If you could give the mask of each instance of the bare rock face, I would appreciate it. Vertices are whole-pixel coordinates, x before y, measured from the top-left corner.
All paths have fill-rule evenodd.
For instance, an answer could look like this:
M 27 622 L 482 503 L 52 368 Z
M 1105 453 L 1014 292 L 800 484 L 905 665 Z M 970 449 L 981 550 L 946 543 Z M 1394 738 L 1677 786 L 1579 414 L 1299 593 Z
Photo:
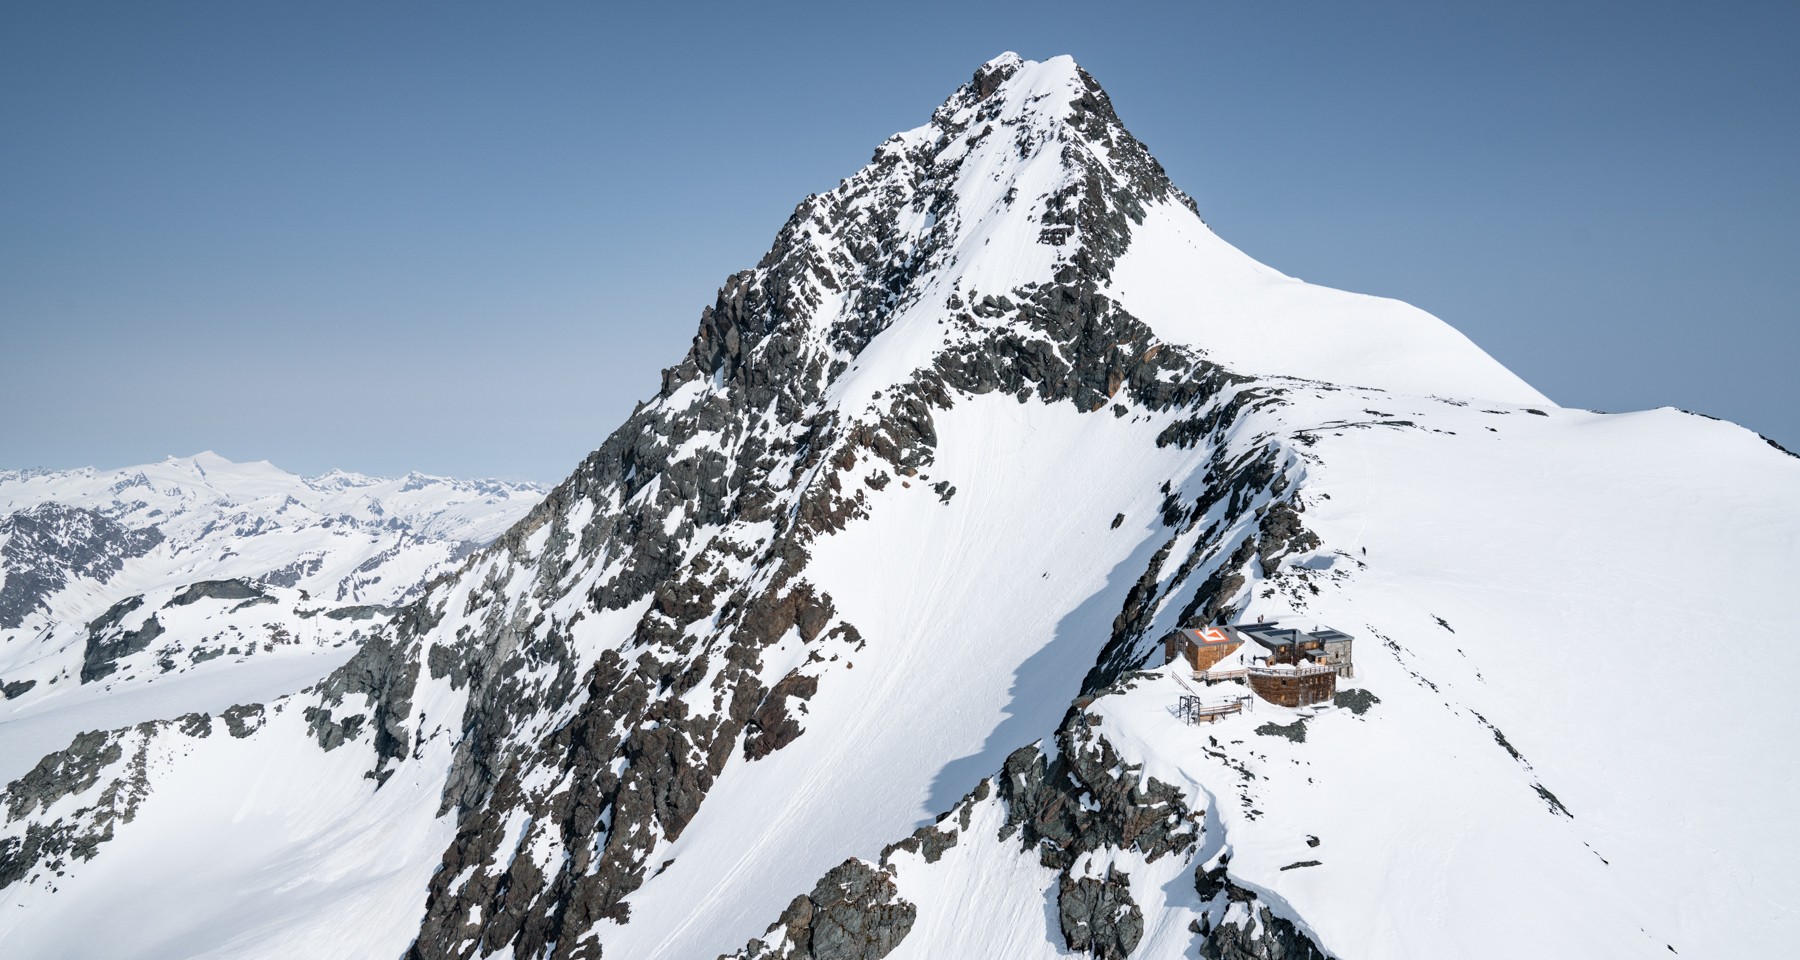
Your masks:
M 84 683 L 97 681 L 113 673 L 119 660 L 145 649 L 163 632 L 160 622 L 153 613 L 137 629 L 127 630 L 122 625 L 124 619 L 142 606 L 143 596 L 134 596 L 116 604 L 89 625 L 80 679 Z
M 853 858 L 828 872 L 808 895 L 797 896 L 769 931 L 770 941 L 755 940 L 733 957 L 742 960 L 877 960 L 888 955 L 909 932 L 918 914 L 915 906 L 899 898 L 889 872 Z
M 146 554 L 165 538 L 157 528 L 131 529 L 94 510 L 47 502 L 0 519 L 0 567 L 5 580 L 0 586 L 0 628 L 17 629 L 28 614 L 44 609 L 47 597 L 67 586 L 72 576 L 83 577 L 104 583 L 120 570 L 125 560 Z
M 146 774 L 145 745 L 159 723 L 148 723 L 112 733 L 90 732 L 77 736 L 68 748 L 43 758 L 33 770 L 6 787 L 4 821 L 8 827 L 23 824 L 25 830 L 0 838 L 0 888 L 20 880 L 42 868 L 58 874 L 73 861 L 92 860 L 101 844 L 113 838 L 115 825 L 130 823 L 149 788 Z M 51 820 L 44 817 L 59 800 L 77 797 L 75 808 Z M 186 717 L 169 723 L 192 725 L 196 717 Z
M 198 581 L 188 586 L 178 593 L 168 602 L 168 606 L 185 606 L 203 599 L 239 600 L 263 599 L 266 594 L 248 581 L 240 579 Z
M 1196 890 L 1204 905 L 1205 914 L 1191 928 L 1199 937 L 1199 955 L 1207 960 L 1329 960 L 1329 956 L 1294 922 L 1273 912 L 1254 891 L 1234 883 L 1229 876 L 1229 856 L 1223 855 L 1210 868 L 1203 863 L 1195 871 Z
M 1144 927 L 1143 914 L 1130 894 L 1129 876 L 1110 868 L 1104 878 L 1083 877 L 1079 879 L 1063 878 L 1059 889 L 1058 910 L 1059 924 L 1070 950 L 1086 952 L 1102 960 L 1121 960 L 1128 956 L 1142 938 Z
M 1203 937 L 1199 946 L 1200 956 L 1209 960 L 1329 960 L 1328 956 L 1289 920 L 1273 914 L 1269 907 L 1257 901 L 1251 901 Z
M 1048 762 L 1037 745 L 1020 748 L 1007 758 L 999 778 L 999 795 L 1007 802 L 1007 816 L 1002 838 L 1017 834 L 1026 851 L 1036 851 L 1042 863 L 1066 874 L 1083 855 L 1106 848 L 1133 849 L 1152 862 L 1165 855 L 1186 853 L 1198 837 L 1184 798 L 1177 788 L 1148 777 L 1140 787 L 1137 767 L 1124 763 L 1104 737 L 1100 736 L 1078 701 L 1057 732 L 1057 756 Z

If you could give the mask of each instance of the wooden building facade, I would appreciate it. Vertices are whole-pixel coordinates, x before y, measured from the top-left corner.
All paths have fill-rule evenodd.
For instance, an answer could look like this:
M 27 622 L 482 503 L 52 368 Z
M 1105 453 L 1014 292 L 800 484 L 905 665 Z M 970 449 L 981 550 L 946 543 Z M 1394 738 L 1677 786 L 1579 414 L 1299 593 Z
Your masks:
M 1247 669 L 1247 681 L 1252 691 L 1263 700 L 1288 707 L 1302 707 L 1330 701 L 1334 697 L 1338 672 L 1333 666 L 1319 664 L 1302 664 L 1270 667 L 1252 667 Z

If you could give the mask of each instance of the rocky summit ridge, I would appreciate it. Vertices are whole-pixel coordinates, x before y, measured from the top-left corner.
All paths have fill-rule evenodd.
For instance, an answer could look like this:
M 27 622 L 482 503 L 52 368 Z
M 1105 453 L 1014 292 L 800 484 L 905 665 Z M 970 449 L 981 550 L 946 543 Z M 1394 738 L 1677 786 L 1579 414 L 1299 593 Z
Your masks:
M 339 670 L 300 695 L 81 736 L 9 787 L 0 848 L 0 937 L 37 956 L 77 923 L 154 928 L 128 955 L 490 957 L 1321 956 L 1556 951 L 1623 957 L 1692 946 L 1728 904 L 1690 924 L 1656 912 L 1682 892 L 1688 852 L 1659 854 L 1652 818 L 1586 779 L 1597 762 L 1627 788 L 1667 759 L 1594 735 L 1550 666 L 1582 626 L 1558 564 L 1597 565 L 1591 545 L 1630 543 L 1641 574 L 1661 575 L 1710 534 L 1755 553 L 1767 541 L 1719 519 L 1798 479 L 1793 465 L 1738 428 L 1666 411 L 1615 419 L 1557 408 L 1442 322 L 1400 303 L 1308 286 L 1262 266 L 1215 238 L 1090 76 L 1065 57 L 1038 63 L 1007 54 L 986 63 L 919 127 L 889 138 L 860 172 L 798 205 L 759 264 L 727 279 L 662 386 L 521 521 L 398 609 Z M 1359 687 L 1343 705 L 1232 717 L 1204 730 L 1180 725 L 1171 707 L 1193 681 L 1161 663 L 1159 638 L 1170 628 L 1261 615 L 1325 618 L 1359 636 Z M 1676 644 L 1665 614 L 1602 571 L 1578 581 L 1588 604 L 1633 621 L 1637 644 Z M 1707 491 L 1648 541 L 1615 507 L 1672 488 Z M 1762 598 L 1762 573 L 1725 582 L 1697 571 L 1692 587 Z M 1631 475 L 1601 508 L 1582 483 L 1622 463 Z M 1646 453 L 1673 444 L 1709 448 L 1711 461 L 1671 464 Z M 1549 562 L 1530 546 L 1540 528 L 1577 531 Z M 1795 877 L 1744 852 L 1736 863 L 1781 886 Z M 122 884 L 150 872 L 163 882 L 151 898 L 121 897 Z M 1596 693 L 1614 716 L 1637 716 L 1631 699 Z M 1763 944 L 1773 926 L 1756 921 L 1738 942 Z M 1703 838 L 1740 856 L 1737 832 Z M 1713 677 L 1698 667 L 1679 681 L 1704 690 Z M 1526 880 L 1580 896 L 1534 897 Z M 1587 472 L 1520 470 L 1521 459 Z

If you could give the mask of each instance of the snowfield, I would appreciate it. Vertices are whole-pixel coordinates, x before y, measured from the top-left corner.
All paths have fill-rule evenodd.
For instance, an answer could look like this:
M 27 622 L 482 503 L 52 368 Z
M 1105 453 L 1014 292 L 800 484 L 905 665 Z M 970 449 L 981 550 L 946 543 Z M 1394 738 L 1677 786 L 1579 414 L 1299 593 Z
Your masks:
M 1443 322 L 1404 303 L 1313 287 L 1259 265 L 1215 236 L 1073 61 L 991 60 L 923 126 L 889 139 L 863 171 L 801 204 L 760 266 L 730 279 L 663 387 L 530 514 L 460 566 L 395 603 L 327 678 L 255 709 L 223 712 L 195 666 L 191 715 L 81 739 L 9 786 L 0 838 L 0 945 L 10 957 L 771 958 L 1067 957 L 1779 957 L 1800 937 L 1800 779 L 1796 777 L 1792 560 L 1800 551 L 1800 459 L 1738 426 L 1668 409 L 1611 416 L 1555 406 Z M 1356 669 L 1333 702 L 1294 710 L 1268 703 L 1194 727 L 1175 714 L 1182 695 L 1218 702 L 1246 691 L 1163 665 L 1161 636 L 1177 626 L 1260 617 L 1352 634 Z

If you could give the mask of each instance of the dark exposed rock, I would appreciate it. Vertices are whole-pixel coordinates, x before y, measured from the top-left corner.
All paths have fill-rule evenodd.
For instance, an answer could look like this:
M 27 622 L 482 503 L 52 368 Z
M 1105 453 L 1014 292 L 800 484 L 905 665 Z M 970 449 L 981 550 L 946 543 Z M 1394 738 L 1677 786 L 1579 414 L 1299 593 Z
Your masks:
M 192 738 L 199 739 L 210 736 L 212 728 L 211 718 L 209 714 L 203 713 L 186 714 L 174 721 L 182 733 Z
M 1284 738 L 1296 743 L 1305 742 L 1306 736 L 1304 720 L 1297 720 L 1289 725 L 1280 725 L 1273 723 L 1265 723 L 1255 728 L 1254 732 L 1258 735 Z
M 1281 558 L 1288 554 L 1316 549 L 1320 544 L 1319 538 L 1303 526 L 1297 509 L 1291 501 L 1278 500 L 1271 503 L 1259 523 L 1261 566 L 1265 576 L 1270 576 L 1278 569 Z
M 171 607 L 188 605 L 202 599 L 246 600 L 262 598 L 266 595 L 259 589 L 246 581 L 238 579 L 195 582 L 176 594 L 166 605 Z
M 391 617 L 397 612 L 398 608 L 380 605 L 350 605 L 328 610 L 324 614 L 327 618 L 335 620 L 370 620 Z
M 34 679 L 0 683 L 0 698 L 11 699 L 18 697 L 32 689 L 38 682 Z
M 790 698 L 807 701 L 815 694 L 818 684 L 817 678 L 801 674 L 796 670 L 777 683 L 749 719 L 746 729 L 744 748 L 745 757 L 752 760 L 764 757 L 795 739 L 801 732 L 801 724 L 790 714 L 788 705 Z
M 1249 906 L 1239 908 L 1245 916 L 1227 914 L 1227 919 L 1203 936 L 1199 945 L 1199 955 L 1207 960 L 1328 960 L 1328 955 L 1317 946 L 1308 935 L 1287 919 L 1273 914 L 1268 905 L 1253 901 Z
M 829 871 L 810 894 L 796 897 L 766 935 L 770 941 L 752 940 L 746 949 L 730 956 L 744 960 L 877 960 L 888 955 L 909 932 L 917 916 L 917 907 L 899 897 L 889 871 L 852 858 Z
M 1057 759 L 1048 762 L 1036 746 L 1021 748 L 1006 759 L 999 782 L 1000 796 L 1008 803 L 1003 839 L 1016 831 L 1027 850 L 1035 849 L 1043 865 L 1062 871 L 1058 908 L 1061 928 L 1070 949 L 1105 957 L 1125 957 L 1143 934 L 1143 916 L 1129 895 L 1127 876 L 1109 870 L 1106 879 L 1076 878 L 1069 872 L 1084 854 L 1107 848 L 1137 850 L 1148 862 L 1190 850 L 1197 841 L 1196 827 L 1179 790 L 1150 777 L 1139 786 L 1139 769 L 1124 763 L 1103 736 L 1094 731 L 1083 702 L 1078 700 L 1057 731 Z
M 1228 856 L 1209 868 L 1203 863 L 1195 871 L 1195 888 L 1203 904 L 1204 914 L 1192 929 L 1199 937 L 1199 955 L 1207 960 L 1328 960 L 1328 956 L 1307 934 L 1290 920 L 1274 913 L 1254 891 L 1230 880 Z
M 1075 880 L 1065 875 L 1060 882 L 1058 902 L 1059 924 L 1069 949 L 1087 953 L 1102 960 L 1122 960 L 1135 949 L 1144 932 L 1143 914 L 1130 894 L 1128 875 L 1109 868 L 1105 878 L 1083 877 Z
M 90 578 L 103 584 L 121 569 L 125 560 L 144 555 L 164 540 L 162 532 L 154 528 L 133 530 L 93 510 L 46 502 L 0 519 L 0 605 L 0 628 L 18 629 L 30 613 L 43 610 L 48 597 L 68 585 L 71 577 Z
M 317 556 L 300 558 L 259 577 L 262 582 L 271 586 L 291 588 L 297 586 L 302 579 L 316 575 L 323 567 L 325 558 Z
M 432 620 L 430 613 L 417 605 L 404 609 L 396 632 L 380 632 L 369 638 L 352 658 L 315 687 L 319 704 L 306 708 L 304 716 L 321 747 L 328 750 L 357 737 L 366 721 L 374 729 L 375 766 L 370 775 L 381 778 L 388 763 L 403 758 L 408 752 L 409 736 L 405 723 L 411 711 L 411 700 L 418 678 L 419 664 L 400 637 L 425 627 Z M 360 697 L 368 706 L 339 719 L 334 713 L 351 697 Z
M 87 790 L 97 782 L 101 770 L 119 760 L 122 754 L 118 736 L 97 731 L 78 734 L 67 749 L 45 756 L 30 772 L 7 786 L 8 819 L 17 819 L 36 809 L 45 809 L 62 797 Z
M 0 889 L 24 878 L 40 866 L 54 871 L 63 869 L 69 860 L 91 860 L 101 844 L 112 839 L 116 823 L 130 823 L 147 790 L 146 753 L 148 738 L 158 724 L 148 723 L 112 733 L 91 732 L 78 735 L 67 749 L 45 756 L 32 770 L 6 787 L 6 822 L 27 821 L 23 835 L 0 838 Z M 31 818 L 67 797 L 92 794 L 84 805 L 50 822 Z M 194 727 L 191 717 L 178 721 Z
M 89 625 L 80 677 L 81 683 L 94 682 L 117 671 L 117 662 L 130 655 L 145 650 L 164 630 L 154 613 L 136 630 L 124 630 L 121 625 L 125 618 L 142 606 L 143 596 L 134 596 L 116 604 Z
M 321 748 L 329 752 L 347 742 L 357 738 L 367 718 L 364 714 L 355 714 L 336 719 L 329 710 L 319 707 L 307 707 L 303 715 Z
M 937 863 L 970 827 L 972 810 L 995 795 L 1005 803 L 1006 817 L 999 839 L 1017 838 L 1026 853 L 1035 853 L 1041 863 L 1058 870 L 1057 921 L 1069 949 L 1099 957 L 1124 958 L 1136 947 L 1145 932 L 1143 916 L 1130 894 L 1128 876 L 1110 868 L 1104 877 L 1075 876 L 1070 872 L 1086 853 L 1129 848 L 1150 862 L 1193 850 L 1199 831 L 1178 790 L 1149 777 L 1139 786 L 1140 769 L 1126 764 L 1095 729 L 1084 698 L 1069 711 L 1057 733 L 1057 759 L 1049 762 L 1035 744 L 1013 752 L 996 778 L 983 781 L 936 822 L 883 850 L 879 868 L 891 873 L 896 853 L 916 854 L 927 864 Z M 806 945 L 805 922 L 819 895 L 817 890 L 809 897 L 798 897 L 769 932 L 780 935 L 753 942 L 734 957 L 763 958 L 815 955 L 797 952 L 796 945 Z M 854 860 L 865 871 L 875 869 Z
M 1084 854 L 1106 847 L 1134 849 L 1153 862 L 1165 854 L 1186 852 L 1196 841 L 1195 828 L 1179 789 L 1149 777 L 1139 786 L 1138 768 L 1125 764 L 1104 737 L 1098 735 L 1083 710 L 1072 708 L 1057 731 L 1057 757 L 1049 762 L 1036 745 L 1018 749 L 1005 760 L 999 782 L 999 795 L 1008 803 L 1003 838 L 1016 832 L 1027 849 L 1035 849 L 1046 866 L 1066 871 Z
M 1365 713 L 1381 700 L 1376 695 L 1364 689 L 1350 689 L 1337 692 L 1332 700 L 1335 706 L 1351 710 L 1355 715 L 1360 716 Z
M 972 810 L 975 805 L 987 799 L 992 793 L 991 779 L 983 778 L 956 806 L 940 815 L 936 824 L 921 827 L 908 837 L 887 846 L 882 852 L 880 863 L 885 866 L 890 863 L 891 856 L 897 852 L 918 853 L 927 864 L 937 862 L 944 853 L 957 845 L 961 832 L 968 829 Z M 953 822 L 946 829 L 945 821 L 954 818 Z
M 265 708 L 260 704 L 240 704 L 229 708 L 221 713 L 221 719 L 225 721 L 230 736 L 234 738 L 245 738 L 261 727 L 266 720 Z

